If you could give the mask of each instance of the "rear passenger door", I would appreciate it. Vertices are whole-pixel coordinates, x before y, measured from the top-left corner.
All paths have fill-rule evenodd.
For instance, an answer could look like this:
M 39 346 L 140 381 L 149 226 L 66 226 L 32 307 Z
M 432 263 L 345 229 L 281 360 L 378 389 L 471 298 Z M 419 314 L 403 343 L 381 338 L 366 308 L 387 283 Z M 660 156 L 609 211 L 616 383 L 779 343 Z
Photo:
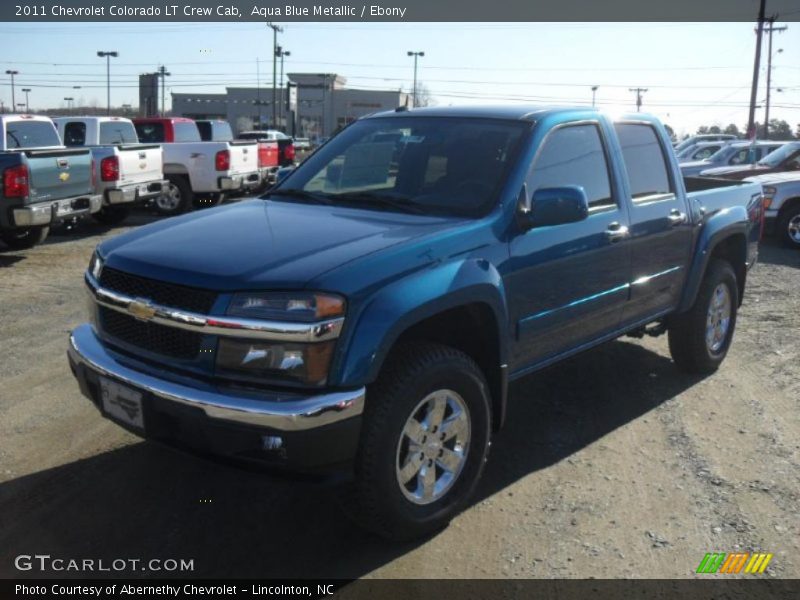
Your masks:
M 519 372 L 591 342 L 617 329 L 627 297 L 630 272 L 630 248 L 626 241 L 628 217 L 612 172 L 604 130 L 598 121 L 581 121 L 555 127 L 546 134 L 532 163 L 526 181 L 527 194 L 531 196 L 537 189 L 576 185 L 583 187 L 589 202 L 589 217 L 583 221 L 533 229 L 516 235 L 510 242 L 512 272 L 506 276 L 509 304 L 517 329 L 518 341 L 514 350 L 512 370 Z
M 623 315 L 623 324 L 627 325 L 653 317 L 677 306 L 686 276 L 692 249 L 692 226 L 685 200 L 679 193 L 663 140 L 651 122 L 615 122 L 615 127 L 621 148 L 627 180 L 626 193 L 630 200 L 630 244 L 632 251 L 632 270 L 630 299 Z

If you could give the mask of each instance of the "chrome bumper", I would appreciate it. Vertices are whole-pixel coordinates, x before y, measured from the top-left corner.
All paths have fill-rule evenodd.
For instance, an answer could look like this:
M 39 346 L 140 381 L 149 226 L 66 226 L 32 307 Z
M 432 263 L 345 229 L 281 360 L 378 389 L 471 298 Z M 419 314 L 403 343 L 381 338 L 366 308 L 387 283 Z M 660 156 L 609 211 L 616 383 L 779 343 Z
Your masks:
M 93 196 L 76 198 L 40 203 L 13 209 L 14 224 L 18 227 L 25 227 L 47 225 L 60 220 L 98 212 L 102 206 L 102 196 L 97 195 Z M 78 208 L 74 204 L 83 200 L 86 205 Z
M 129 203 L 139 200 L 143 200 L 159 196 L 167 183 L 166 179 L 139 184 L 133 184 L 112 188 L 105 190 L 105 195 L 106 203 L 111 205 Z
M 233 191 L 252 188 L 260 184 L 261 177 L 257 171 L 246 175 L 223 176 L 218 179 L 218 185 L 220 190 L 225 191 Z
M 84 324 L 76 328 L 70 335 L 68 353 L 72 363 L 167 401 L 187 405 L 201 409 L 209 419 L 263 427 L 286 432 L 310 430 L 361 415 L 364 407 L 365 391 L 364 387 L 354 390 L 303 396 L 289 395 L 278 392 L 265 392 L 261 397 L 235 390 L 224 391 L 219 388 L 197 388 L 164 380 L 154 376 L 134 370 L 118 362 L 104 347 L 89 324 Z

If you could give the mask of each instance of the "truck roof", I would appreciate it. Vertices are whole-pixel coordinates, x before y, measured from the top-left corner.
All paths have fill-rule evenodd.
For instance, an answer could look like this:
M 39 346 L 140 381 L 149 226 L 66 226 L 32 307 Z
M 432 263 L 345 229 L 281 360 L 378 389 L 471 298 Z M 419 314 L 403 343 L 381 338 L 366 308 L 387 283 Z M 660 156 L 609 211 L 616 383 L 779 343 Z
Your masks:
M 131 120 L 137 123 L 153 123 L 176 122 L 196 122 L 192 119 L 183 117 L 137 117 Z
M 90 120 L 99 122 L 114 121 L 130 121 L 131 119 L 127 117 L 111 116 L 93 116 L 83 115 L 81 116 L 62 116 L 53 118 L 54 121 L 75 120 Z
M 565 115 L 583 113 L 592 113 L 603 114 L 598 109 L 588 106 L 538 105 L 477 105 L 469 106 L 428 107 L 409 109 L 401 107 L 391 111 L 384 111 L 372 114 L 365 118 L 396 117 L 454 117 L 536 121 L 548 116 L 561 114 Z M 653 122 L 658 120 L 653 116 L 646 113 L 629 113 L 618 116 L 627 119 L 634 119 Z

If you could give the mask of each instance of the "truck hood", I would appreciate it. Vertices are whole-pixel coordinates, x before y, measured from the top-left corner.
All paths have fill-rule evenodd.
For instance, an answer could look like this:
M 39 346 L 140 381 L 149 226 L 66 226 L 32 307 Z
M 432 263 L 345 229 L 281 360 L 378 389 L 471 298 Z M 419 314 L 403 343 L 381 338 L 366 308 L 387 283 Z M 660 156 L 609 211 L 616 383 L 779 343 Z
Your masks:
M 755 175 L 747 178 L 747 181 L 759 183 L 763 185 L 789 183 L 796 183 L 800 184 L 800 172 L 796 171 L 790 171 L 786 172 L 778 172 Z
M 254 199 L 227 206 L 201 211 L 138 228 L 101 244 L 98 248 L 106 266 L 142 276 L 188 286 L 223 291 L 258 289 L 300 289 L 324 273 L 393 246 L 455 226 L 463 221 L 459 219 L 351 208 Z
M 680 162 L 678 166 L 682 169 L 687 168 L 692 168 L 708 166 L 712 165 L 711 161 L 703 160 L 691 160 L 693 161 Z
M 743 165 L 720 167 L 709 169 L 702 172 L 703 176 L 722 176 L 735 175 L 739 178 L 750 177 L 748 176 L 757 175 L 767 172 L 771 172 L 771 168 L 757 164 L 747 165 Z

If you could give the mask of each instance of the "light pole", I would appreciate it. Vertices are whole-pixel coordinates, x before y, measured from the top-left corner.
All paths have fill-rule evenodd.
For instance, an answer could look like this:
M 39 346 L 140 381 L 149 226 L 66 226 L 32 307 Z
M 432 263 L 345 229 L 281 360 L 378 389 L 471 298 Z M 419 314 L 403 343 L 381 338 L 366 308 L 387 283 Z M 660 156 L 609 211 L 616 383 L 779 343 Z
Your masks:
M 278 55 L 280 59 L 280 83 L 281 95 L 280 110 L 279 112 L 280 116 L 282 122 L 283 120 L 283 114 L 284 104 L 286 101 L 285 95 L 284 76 L 284 57 L 291 56 L 291 52 L 283 49 L 280 45 L 277 48 Z
M 283 32 L 283 28 L 278 26 L 273 23 L 267 23 L 267 26 L 273 30 L 273 77 L 272 100 L 272 124 L 274 128 L 277 120 L 277 100 L 276 96 L 277 78 L 277 60 L 278 56 L 277 33 L 279 32 Z
M 19 71 L 15 70 L 6 70 L 5 73 L 10 76 L 11 80 L 12 102 L 12 112 L 16 104 L 15 101 L 15 88 L 14 79 L 15 75 L 19 74 Z
M 416 108 L 417 104 L 417 81 L 418 59 L 420 57 L 425 57 L 424 51 L 408 51 L 406 55 L 414 57 L 414 66 L 413 89 L 413 96 L 412 107 Z
M 103 58 L 104 56 L 107 60 L 107 114 L 110 115 L 111 113 L 110 90 L 110 57 L 118 57 L 118 51 L 97 51 L 97 56 Z
M 30 112 L 29 105 L 29 100 L 28 93 L 32 91 L 31 88 L 22 88 L 22 90 L 21 91 L 25 93 L 25 112 L 28 113 Z
M 162 81 L 161 86 L 162 87 L 161 94 L 161 108 L 162 106 L 161 114 L 162 119 L 166 115 L 165 102 L 165 81 L 166 76 L 171 76 L 171 73 L 167 71 L 165 66 L 162 65 L 158 70 L 158 74 Z
M 599 86 L 596 85 L 591 87 L 592 95 L 592 105 L 593 109 L 595 107 L 596 91 L 598 90 Z

